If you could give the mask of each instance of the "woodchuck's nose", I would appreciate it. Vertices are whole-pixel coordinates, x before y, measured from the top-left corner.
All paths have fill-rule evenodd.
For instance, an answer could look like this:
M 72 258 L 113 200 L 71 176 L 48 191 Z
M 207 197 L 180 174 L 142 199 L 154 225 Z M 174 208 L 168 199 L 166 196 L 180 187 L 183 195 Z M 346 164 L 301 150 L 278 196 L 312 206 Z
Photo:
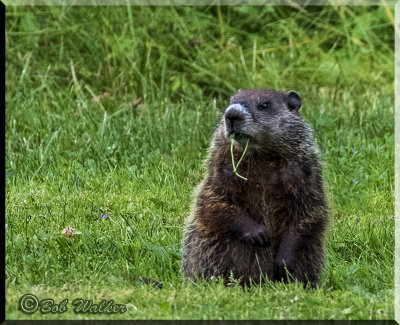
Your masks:
M 248 113 L 246 108 L 240 104 L 232 104 L 226 109 L 225 114 L 225 118 L 226 130 L 228 134 L 229 135 L 230 135 L 235 132 L 239 132 L 241 131 L 241 127 L 246 118 L 246 116 Z

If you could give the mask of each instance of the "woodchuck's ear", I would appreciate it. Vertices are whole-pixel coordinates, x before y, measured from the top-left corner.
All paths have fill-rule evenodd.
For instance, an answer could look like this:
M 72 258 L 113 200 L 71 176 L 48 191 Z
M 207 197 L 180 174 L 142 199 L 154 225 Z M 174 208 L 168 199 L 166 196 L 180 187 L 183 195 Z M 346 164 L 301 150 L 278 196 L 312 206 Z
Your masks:
M 288 99 L 287 101 L 289 109 L 296 110 L 296 111 L 299 110 L 302 104 L 302 101 L 300 97 L 297 92 L 291 90 L 291 91 L 286 92 L 286 94 Z

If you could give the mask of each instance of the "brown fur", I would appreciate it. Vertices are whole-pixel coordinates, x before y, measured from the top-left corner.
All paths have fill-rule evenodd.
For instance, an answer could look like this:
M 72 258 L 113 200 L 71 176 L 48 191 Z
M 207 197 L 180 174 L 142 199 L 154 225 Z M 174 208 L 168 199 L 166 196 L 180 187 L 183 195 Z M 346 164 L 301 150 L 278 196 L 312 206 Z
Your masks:
M 230 104 L 240 104 L 247 109 L 245 113 L 238 113 L 238 119 L 233 122 L 232 111 L 228 108 L 214 134 L 206 163 L 206 175 L 198 188 L 191 214 L 187 221 L 184 242 L 183 271 L 186 276 L 193 279 L 204 276 L 207 280 L 212 276 L 221 276 L 227 281 L 231 273 L 234 278 L 240 278 L 242 283 L 249 283 L 250 277 L 255 282 L 265 279 L 284 281 L 294 279 L 315 286 L 323 263 L 323 234 L 327 224 L 328 216 L 320 166 L 311 132 L 298 113 L 301 103 L 300 97 L 294 92 L 280 92 L 272 90 L 254 89 L 239 92 L 231 98 Z M 249 138 L 248 151 L 238 169 L 238 173 L 247 178 L 247 182 L 233 173 L 230 149 L 231 140 L 228 136 L 231 131 L 244 134 L 244 138 L 235 139 L 234 155 L 236 164 L 242 155 L 247 138 Z M 268 108 L 264 109 L 261 103 L 268 103 Z

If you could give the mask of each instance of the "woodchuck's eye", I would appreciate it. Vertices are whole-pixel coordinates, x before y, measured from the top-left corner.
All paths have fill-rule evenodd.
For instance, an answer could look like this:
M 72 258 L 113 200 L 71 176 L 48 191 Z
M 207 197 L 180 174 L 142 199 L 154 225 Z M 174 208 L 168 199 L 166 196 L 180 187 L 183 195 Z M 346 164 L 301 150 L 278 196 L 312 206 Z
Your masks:
M 258 105 L 258 107 L 259 110 L 265 110 L 269 108 L 270 107 L 270 103 L 268 102 L 264 102 Z

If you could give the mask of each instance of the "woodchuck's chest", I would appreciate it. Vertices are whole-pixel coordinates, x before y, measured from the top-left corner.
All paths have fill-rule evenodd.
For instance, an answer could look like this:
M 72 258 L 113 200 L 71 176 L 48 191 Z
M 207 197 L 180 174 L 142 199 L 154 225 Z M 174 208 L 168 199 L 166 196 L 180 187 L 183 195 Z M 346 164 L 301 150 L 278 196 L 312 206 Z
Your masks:
M 221 187 L 231 190 L 227 193 L 231 198 L 232 205 L 239 206 L 256 222 L 264 225 L 267 229 L 268 234 L 273 242 L 279 243 L 282 234 L 285 229 L 288 222 L 288 200 L 294 200 L 293 191 L 302 185 L 302 181 L 295 177 L 288 175 L 294 172 L 286 166 L 280 166 L 275 163 L 261 164 L 257 166 L 254 164 L 250 166 L 246 164 L 242 167 L 241 172 L 248 180 L 241 179 L 234 174 L 231 168 L 221 168 L 218 172 L 218 178 L 222 179 Z

